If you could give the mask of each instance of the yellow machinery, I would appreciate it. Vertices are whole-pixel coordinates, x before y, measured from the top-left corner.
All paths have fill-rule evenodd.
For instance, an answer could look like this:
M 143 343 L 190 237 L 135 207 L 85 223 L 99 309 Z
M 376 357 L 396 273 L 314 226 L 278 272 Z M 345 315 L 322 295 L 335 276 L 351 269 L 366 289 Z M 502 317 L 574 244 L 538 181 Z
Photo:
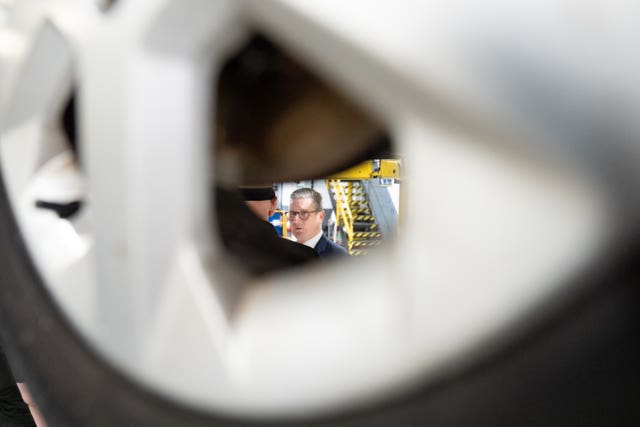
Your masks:
M 287 212 L 283 210 L 279 209 L 278 209 L 276 210 L 275 210 L 274 214 L 279 214 L 280 216 L 282 231 L 282 237 L 284 238 L 288 238 L 288 223 Z
M 372 179 L 400 179 L 400 160 L 370 160 L 333 175 L 326 178 L 326 184 L 335 201 L 336 222 L 334 232 L 334 239 L 339 230 L 343 230 L 346 236 L 350 255 L 365 255 L 371 247 L 379 245 L 382 241 L 382 234 L 379 229 L 375 216 L 372 211 L 368 197 L 362 182 Z
M 325 178 L 327 181 L 332 180 L 354 181 L 359 180 L 365 180 L 379 178 L 400 180 L 401 176 L 400 172 L 401 166 L 401 160 L 385 159 L 380 160 L 368 160 L 341 172 L 329 176 Z

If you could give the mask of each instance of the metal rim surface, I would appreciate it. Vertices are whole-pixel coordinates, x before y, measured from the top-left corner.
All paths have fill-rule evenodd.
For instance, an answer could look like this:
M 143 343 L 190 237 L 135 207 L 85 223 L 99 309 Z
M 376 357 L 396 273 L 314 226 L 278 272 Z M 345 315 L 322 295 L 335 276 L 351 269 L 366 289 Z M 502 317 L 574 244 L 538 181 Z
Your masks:
M 37 7 L 23 15 L 15 5 L 16 21 L 2 29 L 21 40 L 22 50 L 3 55 L 3 84 L 1 146 L 3 176 L 11 209 L 39 276 L 65 315 L 87 341 L 119 369 L 153 390 L 199 408 L 222 414 L 283 418 L 326 413 L 368 403 L 443 375 L 548 301 L 565 291 L 559 284 L 599 253 L 608 237 L 611 220 L 606 198 L 587 173 L 539 145 L 527 149 L 519 140 L 505 146 L 472 131 L 492 123 L 505 141 L 519 122 L 505 116 L 503 98 L 492 99 L 464 72 L 450 73 L 459 62 L 455 43 L 430 46 L 434 53 L 409 61 L 422 45 L 403 51 L 397 45 L 427 37 L 421 22 L 407 21 L 406 38 L 389 38 L 388 45 L 364 44 L 362 37 L 373 37 L 381 21 L 350 32 L 344 21 L 352 5 L 333 18 L 309 3 L 294 1 L 222 2 L 216 1 L 118 2 L 106 15 L 92 5 L 71 2 Z M 209 200 L 211 167 L 208 154 L 211 80 L 225 53 L 243 31 L 253 25 L 273 36 L 384 121 L 400 151 L 408 157 L 407 218 L 399 238 L 370 258 L 250 280 L 230 265 L 213 230 Z M 74 85 L 80 114 L 79 159 L 66 148 L 59 119 Z M 81 214 L 69 220 L 35 207 L 36 200 L 66 203 L 83 199 Z M 224 298 L 230 287 L 245 289 L 233 303 Z M 546 137 L 533 125 L 522 133 L 523 138 Z M 480 113 L 483 101 L 495 107 L 493 116 Z M 385 13 L 385 6 L 371 6 L 372 12 Z

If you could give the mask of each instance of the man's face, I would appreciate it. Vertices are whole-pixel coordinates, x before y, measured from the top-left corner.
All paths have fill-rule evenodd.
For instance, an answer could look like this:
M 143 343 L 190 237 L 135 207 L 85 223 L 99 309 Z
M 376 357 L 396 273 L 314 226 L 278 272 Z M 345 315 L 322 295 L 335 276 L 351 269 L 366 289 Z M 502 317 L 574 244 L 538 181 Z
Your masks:
M 291 229 L 292 233 L 298 242 L 303 243 L 316 235 L 321 229 L 324 217 L 324 211 L 314 212 L 316 209 L 313 199 L 308 198 L 292 199 L 289 208 L 289 212 L 312 212 L 306 220 L 302 220 L 300 216 L 301 215 L 289 216 L 289 220 L 291 224 Z

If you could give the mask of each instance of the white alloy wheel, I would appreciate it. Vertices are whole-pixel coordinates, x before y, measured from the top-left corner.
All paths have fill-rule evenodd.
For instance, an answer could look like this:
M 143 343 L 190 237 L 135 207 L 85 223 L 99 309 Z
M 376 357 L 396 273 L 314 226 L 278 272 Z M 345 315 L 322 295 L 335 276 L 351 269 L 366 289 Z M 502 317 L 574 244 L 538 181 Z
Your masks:
M 0 36 L 12 43 L 0 45 L 0 162 L 8 197 L 29 253 L 50 294 L 85 339 L 119 370 L 156 391 L 214 413 L 265 419 L 320 415 L 363 405 L 441 377 L 517 329 L 549 301 L 566 292 L 568 280 L 602 254 L 617 228 L 614 201 L 592 155 L 595 143 L 577 138 L 597 109 L 578 108 L 594 100 L 616 77 L 637 69 L 637 62 L 612 62 L 625 54 L 631 35 L 615 33 L 616 22 L 628 29 L 623 1 L 607 7 L 598 27 L 608 35 L 599 44 L 582 38 L 582 21 L 565 13 L 565 3 L 545 1 L 515 7 L 498 0 L 480 6 L 474 2 L 382 1 L 225 0 L 121 0 L 102 10 L 97 1 L 0 1 Z M 369 257 L 250 279 L 230 265 L 212 225 L 216 220 L 209 201 L 213 167 L 209 154 L 212 85 L 226 55 L 253 30 L 262 31 L 385 123 L 396 149 L 406 157 L 406 216 L 397 239 Z M 61 118 L 73 92 L 79 121 L 77 157 L 66 143 Z M 35 205 L 38 200 L 64 205 L 82 200 L 78 214 L 68 219 Z M 230 289 L 243 289 L 235 299 L 225 299 Z M 632 90 L 626 94 L 632 104 L 640 99 Z M 603 2 L 593 5 L 593 14 L 605 8 Z M 552 121 L 566 112 L 566 123 Z M 533 87 L 541 97 L 529 96 Z

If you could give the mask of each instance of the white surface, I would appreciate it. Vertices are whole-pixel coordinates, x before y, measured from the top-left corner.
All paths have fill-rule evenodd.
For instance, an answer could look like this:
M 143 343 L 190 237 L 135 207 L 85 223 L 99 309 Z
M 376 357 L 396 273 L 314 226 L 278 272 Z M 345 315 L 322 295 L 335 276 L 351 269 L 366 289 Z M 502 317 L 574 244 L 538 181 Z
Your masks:
M 80 82 L 81 151 L 87 176 L 72 171 L 74 185 L 84 191 L 87 204 L 78 220 L 64 221 L 32 208 L 34 194 L 66 191 L 63 169 L 52 166 L 60 130 L 49 127 L 64 104 L 65 90 L 42 108 L 47 117 L 34 113 L 0 128 L 3 174 L 27 244 L 56 300 L 105 357 L 138 380 L 180 400 L 213 411 L 249 416 L 316 414 L 365 402 L 420 381 L 429 381 L 475 353 L 485 343 L 562 291 L 563 281 L 597 254 L 607 236 L 612 221 L 599 186 L 553 149 L 553 134 L 518 115 L 520 106 L 483 83 L 472 47 L 493 48 L 480 37 L 494 23 L 517 23 L 524 8 L 536 17 L 526 25 L 510 27 L 511 37 L 537 41 L 538 32 L 566 34 L 560 2 L 504 8 L 504 2 L 449 2 L 322 2 L 295 0 L 228 2 L 201 0 L 119 2 L 106 16 L 77 2 L 20 2 L 1 31 L 16 32 L 31 49 L 0 51 L 0 76 L 14 76 L 1 87 L 24 87 L 28 75 L 50 89 L 46 68 L 35 68 L 31 74 L 18 72 L 27 60 L 46 16 L 60 32 L 70 47 L 73 66 L 62 77 Z M 233 306 L 225 297 L 230 287 L 242 286 L 244 278 L 223 255 L 208 225 L 213 218 L 207 199 L 211 163 L 207 161 L 209 71 L 232 41 L 230 28 L 242 29 L 241 22 L 260 26 L 383 120 L 405 159 L 407 215 L 396 241 L 370 256 L 271 276 L 254 282 Z M 476 134 L 455 120 L 472 117 L 497 132 L 513 132 L 499 143 Z M 572 40 L 562 36 L 539 48 L 573 52 Z M 1 92 L 3 114 L 25 101 L 10 91 Z M 58 250 L 64 260 L 49 255 Z M 594 11 L 606 4 L 594 2 Z

